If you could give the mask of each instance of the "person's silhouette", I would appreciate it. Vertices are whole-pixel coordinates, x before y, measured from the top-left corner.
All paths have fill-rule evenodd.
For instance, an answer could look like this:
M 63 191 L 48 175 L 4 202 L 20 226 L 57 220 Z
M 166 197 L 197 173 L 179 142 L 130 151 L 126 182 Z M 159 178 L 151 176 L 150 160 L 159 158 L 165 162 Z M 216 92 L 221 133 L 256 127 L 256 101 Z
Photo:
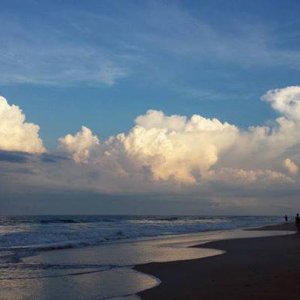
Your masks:
M 288 217 L 289 216 L 285 215 L 285 220 L 286 224 L 288 221 Z
M 297 228 L 299 234 L 300 230 L 300 219 L 299 214 L 298 212 L 295 218 L 295 224 Z

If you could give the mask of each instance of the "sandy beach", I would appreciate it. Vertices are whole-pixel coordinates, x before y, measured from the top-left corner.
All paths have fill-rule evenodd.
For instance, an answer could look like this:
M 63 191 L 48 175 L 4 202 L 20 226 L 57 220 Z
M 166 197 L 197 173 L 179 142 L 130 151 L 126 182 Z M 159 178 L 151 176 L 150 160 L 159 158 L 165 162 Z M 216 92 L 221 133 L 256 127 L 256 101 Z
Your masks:
M 151 299 L 177 300 L 200 299 L 208 300 L 213 299 L 263 299 L 299 299 L 300 291 L 300 234 L 293 235 L 243 239 L 225 240 L 208 243 L 198 247 L 205 248 L 212 248 L 227 251 L 222 255 L 194 260 L 160 263 L 152 263 L 136 266 L 138 271 L 155 276 L 162 281 L 160 285 L 137 294 L 144 300 Z M 265 227 L 258 230 L 295 230 L 295 226 L 291 224 L 284 224 Z
M 262 252 L 259 245 L 254 249 L 249 248 L 248 241 L 252 241 L 256 238 L 261 241 L 277 241 L 267 238 L 271 236 L 283 237 L 294 232 L 287 231 L 290 226 L 270 228 L 266 231 L 260 230 L 244 230 L 240 228 L 229 230 L 216 230 L 187 234 L 167 235 L 143 239 L 122 240 L 93 246 L 77 247 L 70 247 L 58 249 L 38 250 L 33 251 L 24 249 L 20 252 L 1 252 L 2 263 L 0 263 L 0 299 L 26 300 L 37 299 L 49 300 L 58 299 L 83 300 L 88 299 L 103 300 L 112 299 L 117 300 L 122 299 L 131 300 L 141 299 L 136 296 L 139 292 L 148 299 L 199 299 L 200 291 L 208 293 L 214 292 L 214 280 L 223 281 L 222 276 L 229 274 L 233 278 L 236 268 L 246 267 L 248 262 L 244 257 L 248 250 L 253 254 Z M 287 254 L 295 247 L 295 236 L 286 244 Z M 228 249 L 228 253 L 233 252 L 233 256 L 223 255 L 223 249 Z M 256 268 L 257 262 L 252 259 L 252 269 Z M 211 277 L 214 272 L 218 272 L 216 278 Z M 68 228 L 73 225 L 66 224 L 63 228 Z M 278 229 L 281 231 L 270 231 L 270 229 Z M 176 288 L 172 285 L 174 281 Z M 220 263 L 225 258 L 224 262 Z

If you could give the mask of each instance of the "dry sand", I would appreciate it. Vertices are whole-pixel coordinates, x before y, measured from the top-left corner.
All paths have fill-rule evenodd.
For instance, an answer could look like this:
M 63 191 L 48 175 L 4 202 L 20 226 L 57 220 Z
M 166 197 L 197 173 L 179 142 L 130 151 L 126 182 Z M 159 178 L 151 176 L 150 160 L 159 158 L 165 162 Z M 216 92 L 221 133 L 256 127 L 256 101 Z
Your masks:
M 204 300 L 231 299 L 247 300 L 260 299 L 264 300 L 273 299 L 300 299 L 300 234 L 293 235 L 220 241 L 208 243 L 199 247 L 222 249 L 227 252 L 222 255 L 201 259 L 185 261 L 146 264 L 135 267 L 138 271 L 153 275 L 162 281 L 161 285 L 138 294 L 143 299 L 162 300 L 187 300 L 191 299 Z M 266 227 L 259 230 L 295 230 L 294 224 L 283 224 L 276 226 Z

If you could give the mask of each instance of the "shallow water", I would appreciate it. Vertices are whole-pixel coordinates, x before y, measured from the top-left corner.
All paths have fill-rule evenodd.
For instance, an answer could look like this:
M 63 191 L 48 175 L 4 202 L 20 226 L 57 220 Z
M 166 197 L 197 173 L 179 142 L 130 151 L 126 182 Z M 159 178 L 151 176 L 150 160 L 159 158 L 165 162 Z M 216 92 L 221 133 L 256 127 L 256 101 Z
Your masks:
M 232 230 L 234 231 L 221 231 L 171 236 L 156 239 L 124 242 L 116 242 L 90 247 L 41 252 L 37 255 L 23 258 L 20 262 L 3 264 L 1 269 L 0 280 L 1 299 L 76 299 L 120 299 L 133 300 L 138 299 L 134 295 L 138 292 L 152 287 L 159 284 L 159 280 L 148 275 L 137 272 L 131 268 L 135 265 L 153 262 L 160 262 L 193 259 L 222 254 L 222 251 L 214 249 L 186 248 L 189 246 L 206 243 L 210 241 L 233 238 L 261 237 L 275 235 L 288 234 L 292 232 L 254 231 Z

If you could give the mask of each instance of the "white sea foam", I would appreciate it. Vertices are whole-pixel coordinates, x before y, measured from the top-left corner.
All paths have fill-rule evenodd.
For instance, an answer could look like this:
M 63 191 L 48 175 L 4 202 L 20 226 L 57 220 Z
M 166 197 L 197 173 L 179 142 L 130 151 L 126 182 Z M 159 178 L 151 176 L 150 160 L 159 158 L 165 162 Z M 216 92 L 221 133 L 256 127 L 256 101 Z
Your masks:
M 151 237 L 174 234 L 179 234 L 217 230 L 222 230 L 247 227 L 251 227 L 281 222 L 281 218 L 275 217 L 210 217 L 188 216 L 122 216 L 33 216 L 29 217 L 0 217 L 0 252 L 16 250 L 38 250 L 67 248 L 101 244 L 106 242 L 129 239 Z

